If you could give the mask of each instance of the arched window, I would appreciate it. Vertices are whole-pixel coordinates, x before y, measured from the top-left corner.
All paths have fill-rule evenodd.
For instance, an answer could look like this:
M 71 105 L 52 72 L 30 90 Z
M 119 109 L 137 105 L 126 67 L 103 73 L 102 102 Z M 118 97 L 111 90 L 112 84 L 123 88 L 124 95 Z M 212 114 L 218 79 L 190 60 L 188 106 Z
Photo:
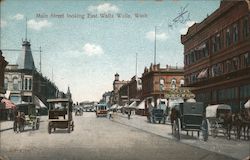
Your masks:
M 25 88 L 23 89 L 27 90 L 28 88 L 28 81 L 26 77 L 25 80 Z
M 8 90 L 8 79 L 6 77 L 4 80 L 4 89 L 7 90 Z
M 32 79 L 29 79 L 29 90 L 32 90 Z
M 180 85 L 181 87 L 184 86 L 184 79 L 181 79 L 180 81 Z
M 176 79 L 174 77 L 171 81 L 171 88 L 174 89 L 176 88 Z
M 15 76 L 13 79 L 13 90 L 17 91 L 18 89 L 19 91 L 18 80 Z
M 165 89 L 164 87 L 165 81 L 162 77 L 160 80 L 160 84 L 159 82 L 160 86 L 160 91 L 166 90 Z

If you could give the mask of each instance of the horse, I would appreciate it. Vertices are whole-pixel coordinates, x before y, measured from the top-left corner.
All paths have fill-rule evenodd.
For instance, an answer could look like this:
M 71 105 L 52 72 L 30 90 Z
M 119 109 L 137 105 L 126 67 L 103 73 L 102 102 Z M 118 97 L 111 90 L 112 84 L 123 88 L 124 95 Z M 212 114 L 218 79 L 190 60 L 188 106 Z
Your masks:
M 223 121 L 222 123 L 222 127 L 226 130 L 226 133 L 224 134 L 226 134 L 228 139 L 230 140 L 231 138 L 231 131 L 233 124 L 233 118 L 232 118 L 233 116 L 231 112 L 227 112 L 220 116 L 220 117 Z
M 15 118 L 14 117 L 14 122 L 13 126 L 14 132 L 18 132 L 16 133 L 21 132 L 24 130 L 25 122 L 25 114 L 22 112 L 17 112 Z
M 250 115 L 247 109 L 242 109 L 240 113 L 240 114 L 242 118 L 242 133 L 245 141 L 246 139 L 249 140 L 250 138 L 249 134 L 250 128 Z
M 173 124 L 175 120 L 177 120 L 180 115 L 179 116 L 179 112 L 174 106 L 171 110 L 170 118 L 172 130 L 172 134 L 174 134 L 173 131 Z

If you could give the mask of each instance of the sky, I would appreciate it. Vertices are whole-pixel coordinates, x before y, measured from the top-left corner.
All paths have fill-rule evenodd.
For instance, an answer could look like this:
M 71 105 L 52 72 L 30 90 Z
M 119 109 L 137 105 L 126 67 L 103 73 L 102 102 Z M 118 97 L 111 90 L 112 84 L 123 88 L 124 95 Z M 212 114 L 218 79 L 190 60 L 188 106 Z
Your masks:
M 126 1 L 120 0 L 116 1 L 100 0 L 4 0 L 1 4 L 1 49 L 21 49 L 22 43 L 22 39 L 25 39 L 26 19 L 27 17 L 27 39 L 31 41 L 31 46 L 32 50 L 39 50 L 40 46 L 42 50 L 42 73 L 57 85 L 60 90 L 66 92 L 69 85 L 71 91 L 73 100 L 79 102 L 87 100 L 92 101 L 97 101 L 101 99 L 103 92 L 113 90 L 113 82 L 115 73 L 120 74 L 120 80 L 129 80 L 135 75 L 136 69 L 136 52 L 138 55 L 138 76 L 141 76 L 145 67 L 149 67 L 154 61 L 155 29 L 156 27 L 156 62 L 160 64 L 162 68 L 167 65 L 174 66 L 183 66 L 183 46 L 180 39 L 181 34 L 186 34 L 188 27 L 201 21 L 213 12 L 219 7 L 220 0 L 190 0 L 151 0 Z M 10 64 L 16 64 L 19 52 L 11 52 L 3 51 L 3 55 Z M 39 52 L 33 51 L 33 56 L 36 68 L 39 70 Z

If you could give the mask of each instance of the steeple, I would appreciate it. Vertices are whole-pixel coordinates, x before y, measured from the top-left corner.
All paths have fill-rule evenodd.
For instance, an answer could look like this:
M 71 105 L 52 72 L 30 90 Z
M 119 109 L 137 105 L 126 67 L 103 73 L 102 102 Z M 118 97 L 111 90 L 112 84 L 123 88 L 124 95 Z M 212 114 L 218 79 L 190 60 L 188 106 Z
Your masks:
M 26 25 L 25 36 L 25 40 L 23 42 L 22 46 L 22 50 L 17 60 L 18 68 L 21 69 L 27 69 L 31 70 L 35 69 L 34 61 L 33 58 L 31 50 L 31 45 L 29 41 L 27 39 L 27 17 L 26 19 Z
M 67 98 L 71 99 L 72 97 L 70 90 L 70 89 L 69 85 L 68 88 L 66 95 Z

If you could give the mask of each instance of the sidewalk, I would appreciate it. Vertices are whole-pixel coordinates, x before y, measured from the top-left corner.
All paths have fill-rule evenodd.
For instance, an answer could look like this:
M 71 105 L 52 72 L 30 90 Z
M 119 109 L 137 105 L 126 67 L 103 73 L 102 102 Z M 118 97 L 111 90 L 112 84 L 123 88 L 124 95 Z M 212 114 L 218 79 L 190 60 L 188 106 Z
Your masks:
M 13 121 L 0 121 L 0 135 L 1 133 L 1 132 L 9 130 L 12 130 L 13 128 Z
M 214 152 L 225 155 L 235 158 L 239 159 L 243 159 L 250 155 L 250 142 L 245 140 L 235 140 L 233 135 L 232 140 L 228 140 L 222 136 L 214 138 L 210 136 L 209 137 L 207 142 L 202 141 L 202 135 L 198 138 L 196 134 L 196 132 L 193 137 L 191 136 L 187 136 L 185 131 L 181 133 L 181 138 L 180 142 L 186 144 Z M 174 140 L 176 140 L 176 138 L 172 136 L 172 131 L 171 126 L 168 122 L 165 124 L 152 124 L 147 122 L 147 118 L 144 116 L 135 115 L 131 115 L 131 117 L 129 121 L 128 118 L 126 114 L 116 113 L 114 116 L 113 121 L 117 122 L 118 123 L 136 128 L 143 131 L 158 135 L 162 137 Z

